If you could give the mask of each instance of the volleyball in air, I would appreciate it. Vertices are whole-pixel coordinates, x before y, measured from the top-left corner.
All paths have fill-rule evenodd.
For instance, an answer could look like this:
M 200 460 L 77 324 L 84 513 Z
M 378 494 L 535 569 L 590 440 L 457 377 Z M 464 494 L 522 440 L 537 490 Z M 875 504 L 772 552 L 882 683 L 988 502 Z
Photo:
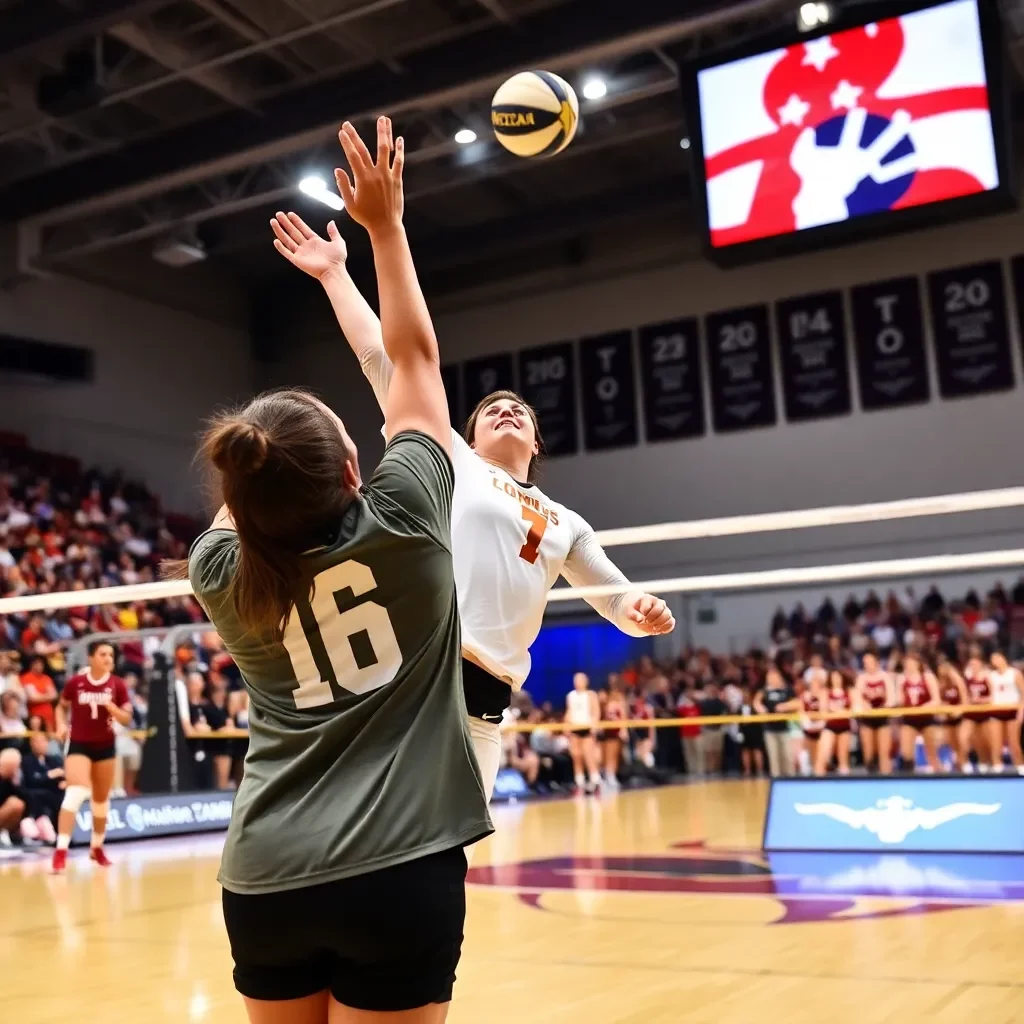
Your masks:
M 573 88 L 564 79 L 550 72 L 534 70 L 517 73 L 503 83 L 493 97 L 491 109 L 492 126 L 497 139 L 505 149 L 518 156 L 528 158 L 553 155 L 563 150 L 573 139 L 579 122 L 579 103 Z

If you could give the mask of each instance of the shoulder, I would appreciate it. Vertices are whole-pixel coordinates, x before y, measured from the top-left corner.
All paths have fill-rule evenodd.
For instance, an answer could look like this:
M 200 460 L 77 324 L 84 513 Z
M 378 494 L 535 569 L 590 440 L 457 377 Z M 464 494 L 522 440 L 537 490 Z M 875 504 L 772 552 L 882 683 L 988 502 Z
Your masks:
M 122 677 L 116 675 L 112 675 L 110 680 L 115 692 L 127 698 L 128 694 L 127 685 Z
M 189 578 L 197 597 L 222 591 L 230 585 L 238 559 L 239 543 L 238 535 L 234 530 L 219 528 L 206 531 L 197 538 L 191 547 L 188 560 Z
M 388 443 L 381 461 L 371 478 L 370 486 L 381 483 L 385 478 L 397 474 L 409 475 L 418 483 L 424 483 L 422 475 L 424 469 L 432 469 L 452 486 L 454 485 L 454 472 L 452 459 L 436 440 L 425 433 L 414 430 L 407 430 L 395 435 Z
M 62 692 L 62 696 L 66 697 L 77 690 L 82 685 L 83 677 L 81 674 L 76 674 L 66 681 Z

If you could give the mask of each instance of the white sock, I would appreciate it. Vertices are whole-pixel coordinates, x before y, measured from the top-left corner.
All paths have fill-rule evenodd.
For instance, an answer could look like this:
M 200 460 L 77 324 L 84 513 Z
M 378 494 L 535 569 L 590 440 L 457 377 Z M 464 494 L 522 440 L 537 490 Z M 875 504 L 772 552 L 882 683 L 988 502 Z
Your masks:
M 96 849 L 102 847 L 105 839 L 105 833 L 99 833 L 93 832 L 90 841 L 90 849 Z
M 56 846 L 58 850 L 66 850 L 70 847 L 71 835 L 58 834 Z
M 574 778 L 575 784 L 579 787 L 583 787 L 585 783 L 585 776 L 581 773 L 577 773 Z

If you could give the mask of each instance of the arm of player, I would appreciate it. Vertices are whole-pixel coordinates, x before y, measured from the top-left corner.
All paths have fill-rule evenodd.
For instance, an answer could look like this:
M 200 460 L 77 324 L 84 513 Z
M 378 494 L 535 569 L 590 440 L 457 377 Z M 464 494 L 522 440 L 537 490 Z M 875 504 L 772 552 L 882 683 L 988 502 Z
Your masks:
M 434 439 L 446 453 L 451 451 L 451 429 L 435 331 L 419 284 L 402 220 L 404 201 L 402 178 L 404 163 L 404 142 L 401 137 L 393 144 L 391 120 L 382 116 L 377 122 L 377 153 L 375 162 L 353 126 L 346 121 L 338 135 L 351 167 L 354 183 L 343 170 L 336 171 L 337 184 L 351 216 L 368 230 L 373 248 L 380 300 L 383 346 L 394 369 L 384 406 L 386 435 L 388 439 L 405 430 L 419 430 Z
M 626 634 L 637 637 L 670 633 L 675 627 L 674 617 L 663 600 L 637 590 L 601 597 L 586 598 L 587 602 L 600 614 Z M 579 587 L 615 585 L 628 586 L 629 581 L 605 553 L 589 524 L 578 517 L 577 532 L 562 570 L 562 575 L 570 585 Z
M 334 221 L 328 223 L 326 239 L 318 235 L 297 214 L 279 212 L 271 220 L 275 249 L 296 267 L 319 281 L 327 295 L 339 325 L 363 372 L 371 384 L 380 407 L 384 409 L 393 369 L 384 346 L 380 320 L 356 286 L 347 270 L 347 246 Z

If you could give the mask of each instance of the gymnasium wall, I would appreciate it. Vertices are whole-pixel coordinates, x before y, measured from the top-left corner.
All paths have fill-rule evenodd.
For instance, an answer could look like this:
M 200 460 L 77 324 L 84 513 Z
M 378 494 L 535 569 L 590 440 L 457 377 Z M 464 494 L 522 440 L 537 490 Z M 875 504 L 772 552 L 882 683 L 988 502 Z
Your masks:
M 0 427 L 25 433 L 33 447 L 77 456 L 87 465 L 124 469 L 153 488 L 173 511 L 194 512 L 204 506 L 192 464 L 196 432 L 215 406 L 251 391 L 254 375 L 246 333 L 193 315 L 69 279 L 29 280 L 0 292 L 0 333 L 84 347 L 94 352 L 95 380 L 90 384 L 54 384 L 13 377 L 0 378 Z
M 784 422 L 779 366 L 775 374 L 779 423 L 775 427 L 654 444 L 549 460 L 541 484 L 553 496 L 580 511 L 598 528 L 912 497 L 1021 484 L 1024 471 L 1022 368 L 1011 283 L 1006 274 L 1016 389 L 981 397 L 940 400 L 932 364 L 932 400 L 924 405 L 863 413 L 859 407 L 850 340 L 853 413 L 847 416 L 801 424 Z M 546 278 L 510 280 L 501 299 L 464 294 L 434 305 L 444 361 L 451 362 L 666 320 L 1012 255 L 1024 250 L 1024 217 L 1017 214 L 725 272 L 697 258 L 656 269 L 618 273 L 602 278 L 583 265 L 580 285 L 554 285 Z M 1010 511 L 666 545 L 615 548 L 614 557 L 637 579 L 676 573 L 705 573 L 1024 546 L 1024 521 L 1018 508 Z M 288 354 L 273 370 L 272 380 L 314 383 L 336 401 L 364 447 L 367 463 L 379 453 L 379 415 L 321 300 L 310 306 L 309 342 Z M 760 627 L 765 608 L 769 616 L 779 596 L 765 594 L 753 600 L 735 598 L 735 633 Z

